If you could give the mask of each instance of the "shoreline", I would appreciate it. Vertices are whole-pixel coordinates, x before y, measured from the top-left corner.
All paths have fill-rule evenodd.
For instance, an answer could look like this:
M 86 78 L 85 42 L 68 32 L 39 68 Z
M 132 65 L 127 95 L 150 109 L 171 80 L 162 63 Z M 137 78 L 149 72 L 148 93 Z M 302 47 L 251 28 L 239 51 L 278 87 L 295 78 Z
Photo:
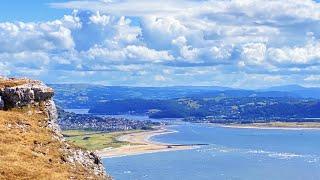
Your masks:
M 228 128 L 243 129 L 256 129 L 275 130 L 320 130 L 320 124 L 319 122 L 318 124 L 319 126 L 306 126 L 305 127 L 306 123 L 299 125 L 295 123 L 288 123 L 284 125 L 271 124 L 267 123 L 254 123 L 250 124 L 246 124 L 244 125 L 238 124 L 214 124 L 220 127 Z
M 183 150 L 188 150 L 193 149 L 199 147 L 199 145 L 191 145 L 173 144 L 157 142 L 150 140 L 152 137 L 165 134 L 175 133 L 178 131 L 173 131 L 169 130 L 164 127 L 159 127 L 159 128 L 155 130 L 135 133 L 131 133 L 117 137 L 117 141 L 128 142 L 132 144 L 122 146 L 117 148 L 107 148 L 97 151 L 97 154 L 102 158 L 110 158 L 128 156 L 144 154 L 162 152 L 174 151 Z
M 151 139 L 152 137 L 165 134 L 175 133 L 178 131 L 168 130 L 165 126 L 161 126 L 154 130 L 150 131 L 138 132 L 134 132 L 117 137 L 116 140 L 123 142 L 129 142 L 130 144 L 115 148 L 107 148 L 97 151 L 97 154 L 102 158 L 110 158 L 128 156 L 144 154 L 153 153 L 173 151 L 186 150 L 197 148 L 204 144 L 192 144 L 188 145 L 178 144 L 172 144 L 153 141 Z M 244 129 L 250 129 L 273 130 L 320 130 L 320 123 L 291 123 L 276 122 L 272 123 L 265 123 L 239 124 L 222 124 L 206 123 L 202 123 L 211 126 L 216 126 L 225 128 Z

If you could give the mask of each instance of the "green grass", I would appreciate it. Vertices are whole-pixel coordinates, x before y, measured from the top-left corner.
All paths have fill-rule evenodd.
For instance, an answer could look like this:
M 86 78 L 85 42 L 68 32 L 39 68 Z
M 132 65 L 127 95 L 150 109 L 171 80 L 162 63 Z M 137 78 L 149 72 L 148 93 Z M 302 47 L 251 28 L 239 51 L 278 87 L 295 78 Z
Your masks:
M 85 135 L 94 134 L 101 133 L 98 131 L 93 131 L 77 130 L 67 130 L 62 132 L 64 136 L 78 136 Z
M 63 135 L 64 135 L 67 141 L 81 148 L 89 150 L 99 150 L 110 147 L 115 148 L 125 145 L 131 144 L 129 142 L 125 142 L 119 141 L 118 142 L 117 137 L 130 133 L 135 132 L 141 132 L 139 131 L 134 131 L 116 132 L 108 133 L 92 131 L 74 130 L 70 130 L 66 131 L 63 131 Z

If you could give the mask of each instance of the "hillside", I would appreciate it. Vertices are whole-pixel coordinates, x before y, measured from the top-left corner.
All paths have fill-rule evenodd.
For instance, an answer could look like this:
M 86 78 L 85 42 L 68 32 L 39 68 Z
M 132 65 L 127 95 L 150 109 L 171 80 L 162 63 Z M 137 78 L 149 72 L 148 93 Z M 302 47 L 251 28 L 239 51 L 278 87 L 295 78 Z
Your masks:
M 290 98 L 282 97 L 271 98 L 267 97 L 246 97 L 228 98 L 216 97 L 214 98 L 185 98 L 165 100 L 152 100 L 138 99 L 118 100 L 114 100 L 97 104 L 89 110 L 90 113 L 105 114 L 147 114 L 152 118 L 182 118 L 194 120 L 203 120 L 215 122 L 267 122 L 276 120 L 281 121 L 305 122 L 307 121 L 311 122 L 318 121 L 320 114 L 320 101 L 316 99 Z
M 93 153 L 88 151 L 84 151 L 67 143 L 62 136 L 59 128 L 56 123 L 57 117 L 56 109 L 54 103 L 51 99 L 54 93 L 52 89 L 40 82 L 26 79 L 10 79 L 0 78 L 0 171 L 0 179 L 111 179 L 105 172 L 99 157 Z
M 255 97 L 276 98 L 285 98 L 289 97 L 294 98 L 311 98 L 320 99 L 320 88 L 313 87 L 313 88 L 304 87 L 296 85 L 282 86 L 271 87 L 266 89 L 247 90 L 245 89 L 235 89 L 223 87 L 210 86 L 206 87 L 190 86 L 180 87 L 182 86 L 164 87 L 137 87 L 115 86 L 108 86 L 88 84 L 53 84 L 51 85 L 55 90 L 56 95 L 55 98 L 56 103 L 61 107 L 67 109 L 73 109 L 77 108 L 84 109 L 88 109 L 94 106 L 98 103 L 101 103 L 112 100 L 144 99 L 149 100 L 165 100 L 179 98 L 210 98 L 214 97 L 233 98 Z

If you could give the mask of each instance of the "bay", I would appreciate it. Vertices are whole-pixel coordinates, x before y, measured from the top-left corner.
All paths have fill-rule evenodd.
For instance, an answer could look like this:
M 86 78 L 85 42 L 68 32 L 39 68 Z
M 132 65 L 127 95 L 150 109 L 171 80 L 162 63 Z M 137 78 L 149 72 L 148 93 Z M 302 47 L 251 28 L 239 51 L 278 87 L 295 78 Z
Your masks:
M 227 128 L 203 124 L 191 124 L 187 123 L 169 127 L 177 133 L 155 136 L 151 140 L 167 143 L 192 144 L 210 144 L 197 149 L 158 153 L 103 159 L 103 162 L 108 172 L 117 180 L 161 180 L 165 179 L 180 180 L 192 180 L 196 179 L 211 180 L 215 179 L 228 180 L 281 180 L 285 179 L 296 180 L 316 180 L 320 179 L 320 131 L 316 130 L 294 130 L 272 129 L 243 129 Z

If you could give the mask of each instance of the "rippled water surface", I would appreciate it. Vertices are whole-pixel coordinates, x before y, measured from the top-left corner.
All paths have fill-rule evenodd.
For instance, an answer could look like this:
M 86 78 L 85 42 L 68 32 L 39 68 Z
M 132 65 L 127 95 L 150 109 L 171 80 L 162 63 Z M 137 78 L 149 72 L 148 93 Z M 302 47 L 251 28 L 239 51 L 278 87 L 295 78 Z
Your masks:
M 178 143 L 185 144 L 204 143 L 209 144 L 198 149 L 170 152 L 165 152 L 116 158 L 104 159 L 104 163 L 108 172 L 117 180 L 146 180 L 150 179 L 161 180 L 165 179 L 190 180 L 213 180 L 217 179 L 226 180 L 281 180 L 285 179 L 292 180 L 320 180 L 320 131 L 316 130 L 269 130 L 247 129 L 235 129 L 196 124 L 187 124 L 170 127 L 179 132 L 153 137 L 153 140 L 169 143 Z

